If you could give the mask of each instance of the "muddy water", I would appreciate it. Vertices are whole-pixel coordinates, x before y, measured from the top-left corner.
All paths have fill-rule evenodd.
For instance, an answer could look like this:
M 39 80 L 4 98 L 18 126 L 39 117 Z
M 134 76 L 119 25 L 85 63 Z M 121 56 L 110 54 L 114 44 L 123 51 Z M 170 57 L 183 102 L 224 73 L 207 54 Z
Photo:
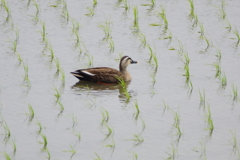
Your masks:
M 55 1 L 38 1 L 40 10 L 37 23 L 33 19 L 36 13 L 36 8 L 33 1 L 28 7 L 27 1 L 6 1 L 11 11 L 11 20 L 5 24 L 6 11 L 1 7 L 0 46 L 1 50 L 0 59 L 0 102 L 1 106 L 0 151 L 8 154 L 16 159 L 97 159 L 96 153 L 103 159 L 133 159 L 137 155 L 139 159 L 166 159 L 173 156 L 177 159 L 232 159 L 239 158 L 240 149 L 234 150 L 232 132 L 236 134 L 237 140 L 240 136 L 239 119 L 240 115 L 239 102 L 233 100 L 232 85 L 240 86 L 240 64 L 239 49 L 236 45 L 237 40 L 235 35 L 226 29 L 228 20 L 232 26 L 240 30 L 240 24 L 238 20 L 240 13 L 239 7 L 240 3 L 236 0 L 226 1 L 225 7 L 226 15 L 225 20 L 221 19 L 219 13 L 220 1 L 195 1 L 195 12 L 198 16 L 198 20 L 203 24 L 206 36 L 212 44 L 208 50 L 205 40 L 200 38 L 200 25 L 193 27 L 193 20 L 189 19 L 190 7 L 188 1 L 156 1 L 156 7 L 144 6 L 150 1 L 129 1 L 130 10 L 125 12 L 123 3 L 115 1 L 108 2 L 98 1 L 97 5 L 93 6 L 91 1 L 67 1 L 67 6 L 70 17 L 68 22 L 62 15 L 63 1 L 57 5 Z M 127 87 L 130 97 L 128 101 L 120 85 L 106 85 L 84 82 L 80 82 L 68 73 L 79 68 L 88 68 L 88 55 L 93 56 L 93 67 L 105 66 L 117 69 L 120 55 L 128 55 L 139 63 L 135 65 L 130 65 L 128 69 L 133 79 Z M 133 27 L 133 6 L 138 6 L 139 22 L 139 32 L 144 34 L 148 43 L 156 53 L 159 67 L 149 64 L 150 53 L 148 48 L 141 45 L 140 39 Z M 50 50 L 43 52 L 45 44 L 42 40 L 42 21 L 45 22 L 48 42 L 51 43 L 54 54 L 58 59 L 65 74 L 65 81 L 61 81 L 61 72 L 57 77 L 55 61 L 51 61 Z M 225 73 L 228 85 L 222 89 L 220 78 L 215 78 L 216 70 L 212 64 L 218 62 L 216 47 L 220 49 L 222 56 L 220 63 L 222 74 Z M 115 47 L 114 51 L 110 52 L 109 43 L 105 38 L 103 30 L 98 26 L 110 19 L 111 35 Z M 179 40 L 182 44 L 189 56 L 190 61 L 189 65 L 191 86 L 186 81 L 184 66 L 184 56 L 178 53 L 180 49 Z M 76 38 L 72 32 L 72 20 L 79 22 L 80 26 L 79 32 L 80 38 L 86 48 L 82 47 L 83 52 L 79 54 L 79 49 L 75 48 Z M 165 31 L 163 26 L 151 26 L 152 23 L 165 24 L 158 15 L 161 4 L 165 7 L 169 30 Z M 13 51 L 13 42 L 16 38 L 15 33 L 16 28 L 20 30 L 17 52 L 23 59 L 20 65 L 17 56 Z M 206 119 L 207 106 L 209 105 L 214 126 L 212 134 L 207 130 L 208 126 Z M 23 64 L 27 64 L 29 69 L 29 79 L 32 86 L 27 86 L 24 82 L 24 73 Z M 38 121 L 42 124 L 42 129 L 41 133 L 47 137 L 47 147 L 51 158 L 43 148 L 43 139 L 39 131 Z M 177 112 L 180 118 L 179 125 L 182 135 L 177 135 L 174 118 Z M 29 123 L 28 104 L 32 105 L 35 114 L 33 120 Z M 108 111 L 109 119 L 107 123 L 102 124 L 102 109 Z M 64 110 L 56 103 L 55 88 L 61 93 L 60 101 L 63 106 Z M 205 108 L 200 106 L 200 94 L 205 91 Z M 5 134 L 6 123 L 11 133 L 10 138 L 6 138 Z M 139 106 L 140 113 L 137 119 L 135 106 L 136 101 Z M 94 10 L 94 16 L 88 16 L 88 7 Z M 12 142 L 16 143 L 16 152 L 14 155 Z M 164 39 L 172 32 L 172 40 Z M 145 140 L 143 142 L 137 141 L 135 135 Z M 108 137 L 108 125 L 113 132 Z M 72 155 L 71 147 L 75 150 L 76 154 Z M 115 148 L 109 146 L 115 144 Z M 236 145 L 240 145 L 238 140 Z

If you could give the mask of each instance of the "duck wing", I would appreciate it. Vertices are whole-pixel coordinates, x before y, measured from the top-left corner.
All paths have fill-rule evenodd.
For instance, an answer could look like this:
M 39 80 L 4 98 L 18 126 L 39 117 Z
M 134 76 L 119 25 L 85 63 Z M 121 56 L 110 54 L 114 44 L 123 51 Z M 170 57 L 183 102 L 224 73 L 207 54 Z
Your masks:
M 111 83 L 118 83 L 118 79 L 117 81 L 116 77 L 123 77 L 123 74 L 119 71 L 115 69 L 107 67 L 97 67 L 95 68 L 90 68 L 77 70 L 73 72 L 71 72 L 74 76 L 81 80 L 91 81 L 94 82 Z

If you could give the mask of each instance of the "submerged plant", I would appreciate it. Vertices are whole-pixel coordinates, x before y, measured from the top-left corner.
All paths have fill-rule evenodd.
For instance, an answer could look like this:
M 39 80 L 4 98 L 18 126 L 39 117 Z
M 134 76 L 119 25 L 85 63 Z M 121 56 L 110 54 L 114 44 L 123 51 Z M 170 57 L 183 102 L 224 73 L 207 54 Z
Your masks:
M 12 141 L 11 144 L 13 147 L 13 155 L 15 155 L 17 150 L 16 143 L 15 141 Z
M 156 55 L 155 46 L 154 44 L 154 51 L 152 48 L 149 44 L 147 44 L 147 48 L 148 48 L 150 53 L 148 54 L 150 54 L 149 63 L 150 63 L 155 66 L 158 67 L 158 60 Z
M 226 20 L 227 25 L 228 26 L 224 28 L 228 29 L 229 33 L 232 29 L 232 26 L 230 22 L 228 21 L 230 20 Z
M 102 158 L 95 152 L 94 152 L 97 157 L 93 159 L 96 160 L 102 160 Z
M 115 46 L 114 45 L 114 41 L 111 39 L 113 38 L 109 39 L 109 43 L 110 53 L 113 53 L 114 51 Z

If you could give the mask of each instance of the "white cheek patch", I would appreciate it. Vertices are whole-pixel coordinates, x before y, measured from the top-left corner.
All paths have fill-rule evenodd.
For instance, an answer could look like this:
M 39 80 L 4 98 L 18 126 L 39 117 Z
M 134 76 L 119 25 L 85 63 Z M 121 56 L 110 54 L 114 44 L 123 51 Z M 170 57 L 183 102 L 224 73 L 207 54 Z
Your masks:
M 88 75 L 93 76 L 95 75 L 91 73 L 90 73 L 87 71 L 80 71 Z

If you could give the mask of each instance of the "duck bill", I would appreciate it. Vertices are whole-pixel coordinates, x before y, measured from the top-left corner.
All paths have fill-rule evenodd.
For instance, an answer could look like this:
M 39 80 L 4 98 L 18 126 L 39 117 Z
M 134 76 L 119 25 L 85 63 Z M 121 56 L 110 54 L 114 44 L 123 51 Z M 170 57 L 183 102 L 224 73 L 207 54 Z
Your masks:
M 135 61 L 132 60 L 131 64 L 135 64 L 139 62 Z

